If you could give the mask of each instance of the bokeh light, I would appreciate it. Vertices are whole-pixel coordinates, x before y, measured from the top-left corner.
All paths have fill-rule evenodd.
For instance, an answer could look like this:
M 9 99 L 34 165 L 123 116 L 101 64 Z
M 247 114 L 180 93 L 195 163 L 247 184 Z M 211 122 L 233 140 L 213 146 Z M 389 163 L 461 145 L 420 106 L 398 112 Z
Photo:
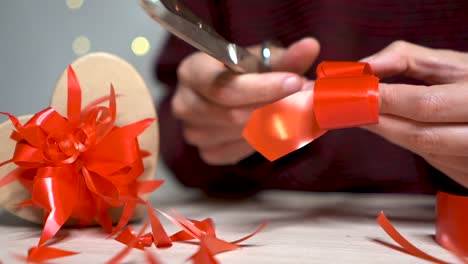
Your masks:
M 81 8 L 81 7 L 83 4 L 84 0 L 66 0 L 66 4 L 68 8 L 73 9 L 77 9 Z
M 139 36 L 141 37 L 137 37 L 132 41 L 131 45 L 131 49 L 135 55 L 140 56 L 142 56 L 148 53 L 150 46 L 149 41 L 144 37 Z
M 75 54 L 80 55 L 86 54 L 90 50 L 91 44 L 89 40 L 86 36 L 79 36 L 73 41 L 72 48 Z

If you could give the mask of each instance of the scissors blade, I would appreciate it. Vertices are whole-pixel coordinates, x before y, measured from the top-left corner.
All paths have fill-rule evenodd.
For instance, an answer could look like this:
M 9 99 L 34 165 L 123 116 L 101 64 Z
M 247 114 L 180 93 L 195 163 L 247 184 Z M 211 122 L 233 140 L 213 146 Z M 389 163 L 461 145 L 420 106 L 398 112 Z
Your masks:
M 181 39 L 225 64 L 229 68 L 235 72 L 239 73 L 258 72 L 264 72 L 268 69 L 261 60 L 242 47 L 228 41 L 218 34 L 213 28 L 206 24 L 199 18 L 192 13 L 188 8 L 184 6 L 176 0 L 139 0 L 140 5 L 149 16 L 170 32 Z

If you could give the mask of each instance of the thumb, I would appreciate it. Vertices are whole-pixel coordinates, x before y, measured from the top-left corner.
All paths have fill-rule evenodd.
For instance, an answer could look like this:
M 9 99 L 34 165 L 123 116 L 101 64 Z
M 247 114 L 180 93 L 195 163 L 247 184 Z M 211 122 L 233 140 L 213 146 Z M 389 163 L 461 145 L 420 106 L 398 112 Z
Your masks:
M 314 38 L 308 37 L 309 38 L 304 38 L 292 44 L 286 49 L 281 47 L 275 46 L 270 47 L 271 53 L 271 63 L 273 71 L 283 71 L 292 72 L 301 75 L 307 71 L 311 67 L 318 55 L 320 50 L 320 46 L 318 41 Z M 249 49 L 255 54 L 260 54 L 261 49 L 259 46 Z

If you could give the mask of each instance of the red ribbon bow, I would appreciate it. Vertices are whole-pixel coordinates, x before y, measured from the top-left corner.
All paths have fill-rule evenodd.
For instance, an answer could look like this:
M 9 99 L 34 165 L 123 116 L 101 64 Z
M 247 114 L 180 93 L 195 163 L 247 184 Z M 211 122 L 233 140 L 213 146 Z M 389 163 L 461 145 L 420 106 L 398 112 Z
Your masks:
M 271 104 L 258 109 L 253 112 L 243 132 L 243 136 L 256 150 L 270 160 L 275 160 L 309 143 L 322 135 L 328 130 L 377 123 L 378 121 L 378 89 L 379 79 L 373 75 L 371 68 L 367 63 L 353 62 L 323 62 L 317 66 L 317 77 L 314 90 L 302 91 Z
M 162 184 L 162 181 L 137 181 L 144 171 L 142 159 L 149 154 L 140 150 L 137 138 L 155 119 L 146 119 L 121 127 L 115 126 L 116 108 L 116 96 L 112 84 L 109 96 L 96 100 L 81 111 L 81 88 L 73 69 L 68 67 L 68 102 L 67 117 L 63 117 L 55 110 L 49 107 L 36 114 L 23 126 L 16 117 L 8 113 L 1 113 L 9 116 L 16 129 L 10 137 L 18 142 L 12 159 L 0 165 L 14 162 L 18 167 L 0 180 L 0 187 L 17 179 L 31 194 L 31 199 L 20 204 L 20 206 L 37 206 L 45 211 L 45 222 L 39 246 L 43 246 L 45 242 L 52 238 L 69 219 L 75 219 L 77 225 L 88 225 L 95 221 L 104 227 L 105 231 L 112 232 L 112 220 L 107 210 L 112 207 L 125 207 L 115 232 L 127 224 L 133 213 L 137 203 L 145 203 L 138 195 L 153 191 Z M 104 101 L 109 101 L 109 107 L 99 106 Z

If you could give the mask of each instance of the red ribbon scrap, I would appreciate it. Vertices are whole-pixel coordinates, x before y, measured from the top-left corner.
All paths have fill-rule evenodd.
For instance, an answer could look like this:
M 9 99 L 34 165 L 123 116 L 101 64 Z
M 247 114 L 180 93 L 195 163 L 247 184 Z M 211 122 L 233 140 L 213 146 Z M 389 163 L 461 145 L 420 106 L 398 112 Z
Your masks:
M 158 210 L 160 213 L 177 226 L 183 230 L 176 233 L 169 237 L 165 236 L 165 242 L 159 244 L 157 236 L 160 231 L 153 227 L 160 225 L 154 212 L 150 209 L 150 216 L 152 228 L 152 233 L 143 234 L 144 227 L 136 236 L 131 226 L 125 229 L 114 239 L 128 246 L 107 264 L 115 264 L 114 260 L 119 260 L 128 253 L 132 247 L 143 251 L 146 247 L 150 247 L 153 243 L 158 247 L 163 247 L 170 246 L 171 242 L 181 242 L 196 239 L 199 241 L 199 250 L 188 259 L 197 264 L 215 264 L 219 263 L 213 256 L 225 252 L 240 249 L 239 244 L 255 235 L 261 231 L 266 227 L 267 223 L 266 221 L 254 232 L 240 239 L 230 242 L 228 242 L 217 237 L 213 221 L 210 217 L 201 221 L 195 220 L 188 220 L 172 209 L 175 218 L 166 213 Z
M 358 62 L 332 62 L 326 61 L 319 64 L 316 70 L 317 76 L 313 90 L 301 91 L 276 102 L 260 108 L 253 112 L 243 132 L 244 138 L 260 153 L 272 161 L 302 147 L 324 134 L 327 130 L 378 123 L 378 89 L 379 79 L 375 77 L 369 64 Z
M 443 247 L 453 254 L 462 264 L 468 264 L 468 225 L 466 224 L 468 219 L 468 196 L 460 196 L 451 194 L 444 192 L 438 192 L 436 199 L 436 241 Z M 405 253 L 434 263 L 445 264 L 449 264 L 449 262 L 440 259 L 426 253 L 412 244 L 400 234 L 388 219 L 382 211 L 377 218 L 377 221 L 382 228 L 395 242 L 401 246 L 398 250 Z
M 65 223 L 72 220 L 75 225 L 84 226 L 97 222 L 113 237 L 126 226 L 133 214 L 137 204 L 144 204 L 148 208 L 152 230 L 152 234 L 142 235 L 147 223 L 136 237 L 128 227 L 116 239 L 127 244 L 127 248 L 111 259 L 109 263 L 119 263 L 133 247 L 141 249 L 154 243 L 156 247 L 170 247 L 173 241 L 181 240 L 188 235 L 183 233 L 169 237 L 149 203 L 143 200 L 139 195 L 152 192 L 162 185 L 163 180 L 138 180 L 144 171 L 143 158 L 149 156 L 148 152 L 140 150 L 137 137 L 156 120 L 146 119 L 121 127 L 115 126 L 116 112 L 116 96 L 112 83 L 109 96 L 97 99 L 81 111 L 81 87 L 72 66 L 67 70 L 68 86 L 67 117 L 63 117 L 55 110 L 49 107 L 34 115 L 26 124 L 22 125 L 16 117 L 8 113 L 0 112 L 9 117 L 16 130 L 12 132 L 11 138 L 17 142 L 15 151 L 11 159 L 1 163 L 0 166 L 14 162 L 18 167 L 0 179 L 0 187 L 16 180 L 20 182 L 31 195 L 30 199 L 19 204 L 19 206 L 31 206 L 41 208 L 45 214 L 43 231 L 38 245 L 28 250 L 28 257 L 18 257 L 29 262 L 41 262 L 56 258 L 73 255 L 78 253 L 54 248 L 46 245 Z M 200 253 L 193 256 L 194 263 L 206 263 L 205 259 L 214 260 L 214 254 L 233 249 L 239 241 L 228 243 L 216 238 L 212 224 L 204 222 L 196 227 L 192 227 L 179 215 L 181 227 L 191 238 L 200 238 Z M 107 209 L 114 207 L 123 207 L 123 211 L 115 229 Z M 157 258 L 148 252 L 144 252 L 148 263 L 158 263 Z M 110 102 L 107 108 L 100 105 L 106 101 Z

